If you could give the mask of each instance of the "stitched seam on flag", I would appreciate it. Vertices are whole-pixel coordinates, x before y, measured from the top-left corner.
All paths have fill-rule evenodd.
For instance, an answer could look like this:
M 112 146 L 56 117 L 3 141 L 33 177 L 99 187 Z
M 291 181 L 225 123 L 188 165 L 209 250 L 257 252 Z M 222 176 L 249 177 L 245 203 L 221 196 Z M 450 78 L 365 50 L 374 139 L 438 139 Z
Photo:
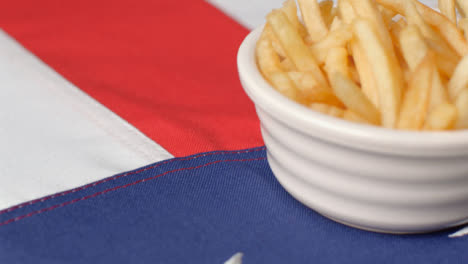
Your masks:
M 199 169 L 210 166 L 215 164 L 227 162 L 246 162 L 255 161 L 266 160 L 266 157 L 261 157 L 259 158 L 245 159 L 223 160 L 219 160 L 210 162 L 205 164 L 192 167 L 188 167 L 176 169 L 159 174 L 154 176 L 129 183 L 124 185 L 118 186 L 101 191 L 90 195 L 75 199 L 59 204 L 55 205 L 25 214 L 5 221 L 0 223 L 0 226 L 2 226 L 39 214 L 69 205 L 74 203 L 92 198 L 114 191 L 132 186 L 137 184 L 142 183 L 159 178 L 159 177 L 178 172 Z
M 94 187 L 100 184 L 118 179 L 124 177 L 136 174 L 152 169 L 177 161 L 186 161 L 204 157 L 213 155 L 232 154 L 242 154 L 261 151 L 265 149 L 265 147 L 259 147 L 259 148 L 242 151 L 220 151 L 202 154 L 194 156 L 187 158 L 179 158 L 173 159 L 160 163 L 154 165 L 146 168 L 135 171 L 125 173 L 108 178 L 89 184 L 76 188 L 34 200 L 11 207 L 0 211 L 0 215 L 6 213 L 38 203 L 46 201 L 54 198 L 64 196 L 68 194 Z

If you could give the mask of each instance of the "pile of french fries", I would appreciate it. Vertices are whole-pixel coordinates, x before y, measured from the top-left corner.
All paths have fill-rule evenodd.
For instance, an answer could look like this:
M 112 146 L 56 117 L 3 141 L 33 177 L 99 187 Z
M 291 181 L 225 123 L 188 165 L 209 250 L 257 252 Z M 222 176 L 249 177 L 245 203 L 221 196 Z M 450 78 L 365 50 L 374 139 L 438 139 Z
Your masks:
M 282 8 L 274 10 L 267 15 L 267 21 L 256 47 L 257 64 L 264 78 L 283 95 L 316 111 L 346 120 L 397 129 L 410 130 L 448 130 L 468 128 L 468 17 L 468 0 L 438 0 L 440 13 L 415 0 L 340 0 L 335 7 L 332 0 L 297 0 L 301 18 L 299 18 L 295 0 L 287 0 Z

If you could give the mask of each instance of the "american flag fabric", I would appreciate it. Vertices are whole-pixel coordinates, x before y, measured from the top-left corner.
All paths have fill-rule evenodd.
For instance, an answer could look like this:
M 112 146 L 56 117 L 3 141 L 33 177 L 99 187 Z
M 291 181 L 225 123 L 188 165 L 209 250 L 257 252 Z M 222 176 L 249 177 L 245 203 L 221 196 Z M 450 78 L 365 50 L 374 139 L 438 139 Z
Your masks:
M 461 227 L 428 234 L 412 235 L 388 235 L 359 230 L 329 220 L 295 200 L 280 186 L 269 168 L 254 107 L 241 88 L 236 69 L 236 55 L 238 47 L 251 28 L 262 22 L 267 11 L 280 5 L 281 1 L 212 1 L 106 0 L 97 1 L 18 0 L 4 1 L 0 13 L 0 128 L 0 263 L 312 263 L 468 263 L 468 238 Z

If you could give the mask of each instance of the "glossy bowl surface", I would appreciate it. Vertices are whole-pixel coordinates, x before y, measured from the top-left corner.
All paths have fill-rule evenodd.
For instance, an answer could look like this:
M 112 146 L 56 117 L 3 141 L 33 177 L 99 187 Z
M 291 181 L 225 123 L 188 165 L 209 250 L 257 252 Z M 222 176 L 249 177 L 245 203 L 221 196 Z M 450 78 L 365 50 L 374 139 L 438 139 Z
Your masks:
M 263 27 L 259 27 L 247 36 L 239 49 L 237 60 L 240 79 L 244 89 L 255 105 L 261 124 L 261 131 L 267 148 L 268 162 L 277 179 L 288 192 L 298 200 L 321 214 L 341 223 L 363 229 L 391 233 L 416 233 L 434 231 L 462 224 L 468 222 L 468 131 L 436 132 L 406 132 L 352 123 L 318 113 L 291 101 L 277 92 L 260 74 L 255 61 L 255 46 Z

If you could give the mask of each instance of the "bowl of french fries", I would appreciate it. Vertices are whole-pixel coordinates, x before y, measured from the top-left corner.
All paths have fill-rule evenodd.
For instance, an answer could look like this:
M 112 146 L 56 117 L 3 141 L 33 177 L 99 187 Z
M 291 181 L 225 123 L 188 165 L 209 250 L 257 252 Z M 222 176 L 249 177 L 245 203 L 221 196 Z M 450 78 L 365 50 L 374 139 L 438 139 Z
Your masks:
M 468 1 L 439 0 L 438 6 L 428 6 L 416 0 L 339 0 L 337 4 L 330 0 L 296 0 L 287 0 L 281 8 L 272 10 L 266 17 L 266 23 L 253 31 L 245 38 L 238 52 L 238 69 L 242 86 L 255 105 L 260 121 L 263 138 L 267 147 L 268 162 L 276 178 L 291 195 L 304 204 L 325 216 L 342 223 L 362 229 L 390 233 L 417 233 L 434 231 L 468 223 L 468 113 L 468 18 Z

